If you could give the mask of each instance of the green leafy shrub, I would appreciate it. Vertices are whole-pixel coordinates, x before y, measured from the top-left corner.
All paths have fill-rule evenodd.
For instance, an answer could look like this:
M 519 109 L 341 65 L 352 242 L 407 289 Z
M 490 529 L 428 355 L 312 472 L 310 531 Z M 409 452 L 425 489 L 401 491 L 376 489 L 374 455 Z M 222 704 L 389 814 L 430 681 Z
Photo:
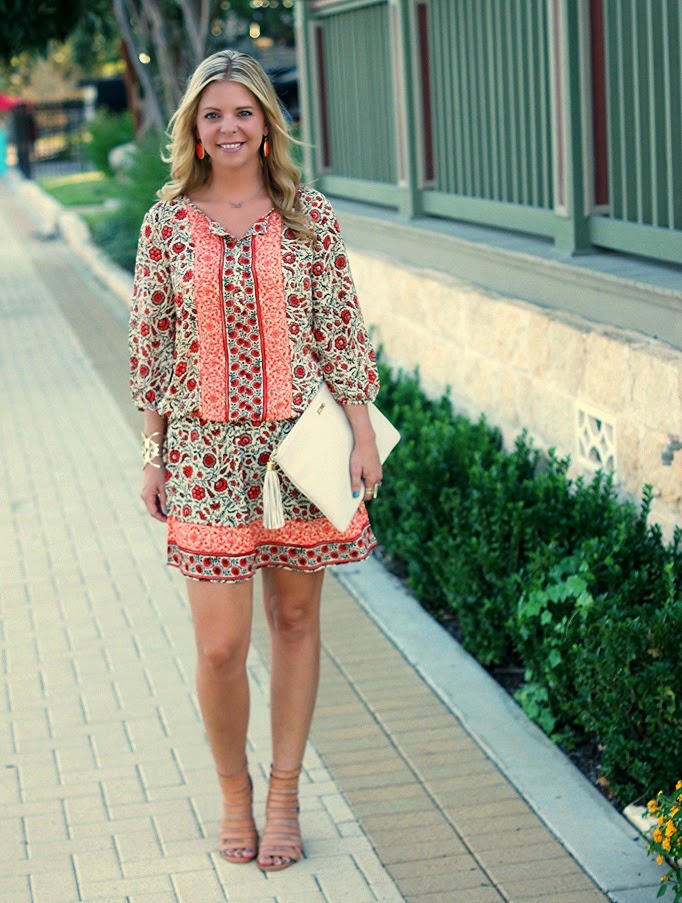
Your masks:
M 119 114 L 113 114 L 105 110 L 100 110 L 90 126 L 89 131 L 90 135 L 84 146 L 86 154 L 96 169 L 109 176 L 113 174 L 109 161 L 109 155 L 112 149 L 120 145 L 133 141 L 135 137 L 132 115 L 129 111 Z
M 527 713 L 552 735 L 564 741 L 569 731 L 598 737 L 602 750 L 602 772 L 615 796 L 627 801 L 651 790 L 652 771 L 660 783 L 671 782 L 682 756 L 682 666 L 677 632 L 682 624 L 682 559 L 679 548 L 682 534 L 679 530 L 668 547 L 663 543 L 659 527 L 647 524 L 652 492 L 647 488 L 641 508 L 617 501 L 611 480 L 598 475 L 589 486 L 577 481 L 571 496 L 576 522 L 572 531 L 577 548 L 574 554 L 547 568 L 557 548 L 544 551 L 527 569 L 528 586 L 519 601 L 517 625 L 527 684 L 517 696 Z M 542 686 L 545 700 L 539 703 L 533 688 Z
M 524 685 L 515 695 L 526 712 L 548 735 L 566 741 L 557 728 L 576 722 L 580 712 L 580 703 L 576 689 L 576 658 L 594 600 L 590 592 L 586 563 L 578 553 L 562 560 L 551 568 L 544 584 L 522 593 L 518 604 L 516 625 L 525 668 Z
M 682 529 L 667 546 L 657 525 L 648 525 L 651 492 L 647 487 L 641 508 L 619 500 L 611 477 L 599 473 L 590 481 L 568 478 L 569 460 L 540 454 L 522 434 L 510 452 L 503 451 L 500 434 L 482 420 L 475 424 L 452 412 L 448 396 L 434 402 L 422 395 L 417 375 L 394 374 L 382 366 L 381 407 L 401 431 L 402 440 L 386 464 L 384 488 L 373 506 L 373 524 L 388 558 L 400 565 L 420 603 L 443 619 L 458 619 L 465 647 L 486 666 L 523 666 L 526 680 L 516 696 L 526 713 L 554 738 L 568 747 L 585 738 L 594 738 L 602 748 L 601 774 L 613 794 L 626 803 L 671 783 L 682 759 L 682 660 L 679 637 L 682 633 Z
M 150 134 L 137 143 L 128 168 L 117 184 L 115 193 L 121 205 L 110 215 L 93 223 L 92 229 L 95 242 L 106 250 L 109 256 L 126 269 L 133 271 L 139 231 L 145 213 L 156 200 L 156 193 L 168 177 L 168 166 L 160 158 L 161 140 L 158 135 Z
M 602 772 L 616 796 L 625 803 L 651 793 L 656 786 L 670 786 L 678 774 L 682 756 L 682 658 L 680 654 L 680 637 L 682 633 L 682 570 L 679 547 L 682 534 L 679 530 L 667 553 L 661 573 L 648 572 L 654 585 L 641 594 L 632 595 L 625 578 L 622 589 L 604 595 L 595 605 L 577 652 L 575 666 L 575 688 L 581 702 L 577 720 L 579 726 L 598 737 L 602 748 Z M 630 584 L 642 589 L 638 579 Z
M 511 454 L 506 454 L 500 446 L 493 455 L 473 455 L 469 469 L 469 481 L 464 495 L 450 493 L 447 500 L 451 517 L 441 522 L 434 545 L 441 550 L 441 561 L 434 575 L 460 623 L 463 645 L 485 665 L 508 666 L 518 664 L 514 640 L 513 620 L 522 584 L 524 565 L 532 548 L 542 541 L 538 532 L 534 477 L 537 471 L 539 455 L 529 445 L 523 434 Z
M 382 406 L 400 426 L 401 441 L 385 466 L 386 485 L 390 488 L 373 511 L 373 520 L 381 534 L 384 546 L 391 556 L 406 564 L 408 584 L 430 610 L 443 613 L 449 609 L 449 602 L 441 583 L 432 579 L 441 559 L 439 539 L 442 525 L 452 504 L 452 498 L 462 496 L 466 491 L 473 458 L 477 454 L 488 458 L 498 452 L 502 445 L 500 433 L 482 422 L 473 425 L 463 417 L 453 415 L 449 397 L 436 402 L 427 401 L 420 389 L 417 376 L 406 376 L 392 383 L 387 369 L 382 367 Z

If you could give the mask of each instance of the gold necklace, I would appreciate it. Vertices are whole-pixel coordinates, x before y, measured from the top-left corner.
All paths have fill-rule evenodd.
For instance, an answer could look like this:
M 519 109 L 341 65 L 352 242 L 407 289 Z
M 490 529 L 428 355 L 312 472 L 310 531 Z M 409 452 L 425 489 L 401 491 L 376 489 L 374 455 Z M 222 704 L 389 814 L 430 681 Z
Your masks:
M 256 198 L 260 194 L 264 187 L 261 184 L 254 194 L 247 198 L 239 202 L 233 202 L 228 199 L 226 199 L 227 202 L 231 207 L 236 209 L 240 208 L 245 204 Z

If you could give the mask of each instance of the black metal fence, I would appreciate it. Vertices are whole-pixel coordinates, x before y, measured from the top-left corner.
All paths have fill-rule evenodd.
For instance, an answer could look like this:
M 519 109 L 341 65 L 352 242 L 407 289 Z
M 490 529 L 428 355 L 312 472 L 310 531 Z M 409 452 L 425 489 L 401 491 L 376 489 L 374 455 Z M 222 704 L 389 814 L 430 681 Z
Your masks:
M 13 138 L 16 148 L 18 166 L 27 178 L 63 174 L 80 171 L 88 167 L 83 150 L 83 137 L 86 120 L 85 104 L 78 100 L 16 106 L 13 112 Z

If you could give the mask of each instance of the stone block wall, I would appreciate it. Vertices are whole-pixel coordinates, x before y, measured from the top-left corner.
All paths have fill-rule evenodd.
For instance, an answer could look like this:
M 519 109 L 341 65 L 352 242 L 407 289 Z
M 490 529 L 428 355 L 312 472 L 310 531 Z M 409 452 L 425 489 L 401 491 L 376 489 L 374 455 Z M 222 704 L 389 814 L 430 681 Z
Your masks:
M 652 483 L 655 493 L 654 515 L 669 536 L 675 524 L 682 524 L 682 451 L 676 452 L 671 466 L 664 465 L 661 457 L 673 438 L 682 439 L 682 353 L 659 341 L 511 298 L 503 297 L 441 273 L 413 268 L 351 247 L 348 251 L 362 307 L 377 344 L 382 344 L 388 363 L 410 370 L 418 365 L 425 392 L 436 397 L 449 385 L 457 408 L 475 419 L 482 413 L 501 429 L 509 446 L 524 427 L 541 448 L 555 447 L 561 455 L 570 454 L 574 473 L 591 473 L 598 467 L 614 470 L 623 495 L 638 500 L 644 484 Z

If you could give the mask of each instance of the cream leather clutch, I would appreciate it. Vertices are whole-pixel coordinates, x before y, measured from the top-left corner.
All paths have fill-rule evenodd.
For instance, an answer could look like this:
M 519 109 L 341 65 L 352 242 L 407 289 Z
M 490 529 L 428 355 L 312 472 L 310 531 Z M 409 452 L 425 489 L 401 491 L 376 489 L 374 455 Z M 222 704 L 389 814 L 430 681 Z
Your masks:
M 364 497 L 363 490 L 356 499 L 352 493 L 349 465 L 353 444 L 353 433 L 342 406 L 335 401 L 327 385 L 323 382 L 310 404 L 272 456 L 264 490 L 264 525 L 275 529 L 284 525 L 280 498 L 272 495 L 280 491 L 272 460 L 287 476 L 300 492 L 316 505 L 338 530 L 346 531 Z M 375 432 L 380 459 L 384 462 L 400 438 L 400 434 L 374 404 L 370 402 L 368 409 L 371 423 Z

